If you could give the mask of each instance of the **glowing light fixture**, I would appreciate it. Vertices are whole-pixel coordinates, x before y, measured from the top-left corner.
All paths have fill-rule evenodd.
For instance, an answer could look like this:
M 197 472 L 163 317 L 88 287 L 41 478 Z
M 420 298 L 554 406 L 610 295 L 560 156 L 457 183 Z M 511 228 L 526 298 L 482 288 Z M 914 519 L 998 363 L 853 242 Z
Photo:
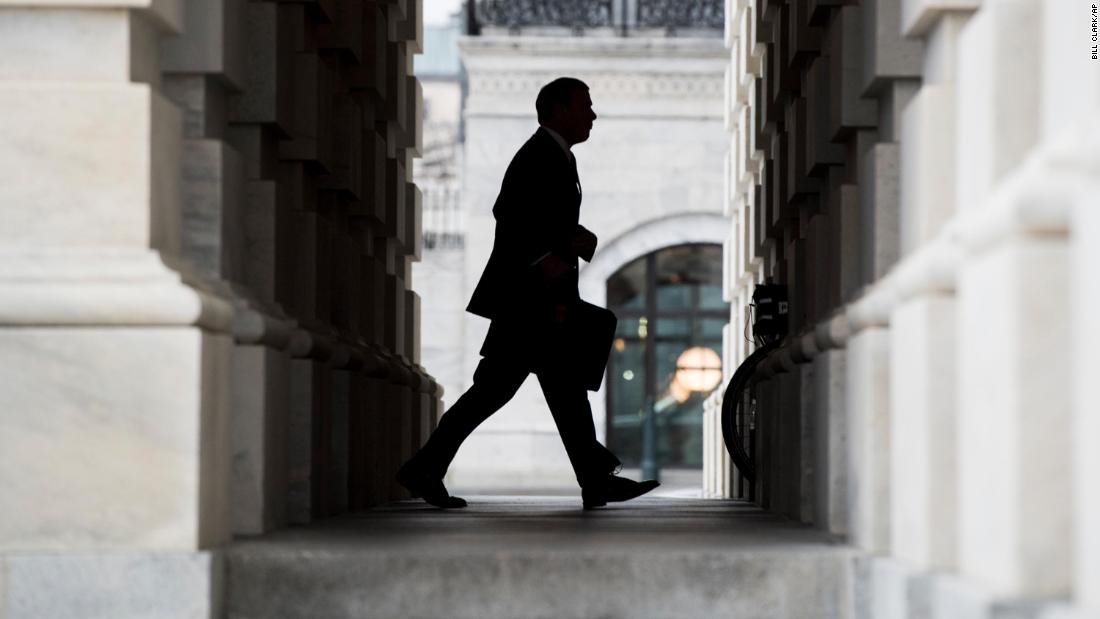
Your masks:
M 675 375 L 669 390 L 678 402 L 686 401 L 692 392 L 710 392 L 722 381 L 722 366 L 720 357 L 715 351 L 706 347 L 696 346 L 683 351 L 677 359 Z

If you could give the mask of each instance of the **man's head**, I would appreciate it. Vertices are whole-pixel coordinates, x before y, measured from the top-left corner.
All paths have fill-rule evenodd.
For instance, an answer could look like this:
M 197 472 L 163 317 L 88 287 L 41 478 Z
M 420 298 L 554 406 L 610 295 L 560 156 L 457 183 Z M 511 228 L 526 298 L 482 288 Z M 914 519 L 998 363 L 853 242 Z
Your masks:
M 587 85 L 576 78 L 560 77 L 545 85 L 540 91 L 535 102 L 539 124 L 555 131 L 571 145 L 583 142 L 588 139 L 596 115 L 592 108 L 592 103 Z

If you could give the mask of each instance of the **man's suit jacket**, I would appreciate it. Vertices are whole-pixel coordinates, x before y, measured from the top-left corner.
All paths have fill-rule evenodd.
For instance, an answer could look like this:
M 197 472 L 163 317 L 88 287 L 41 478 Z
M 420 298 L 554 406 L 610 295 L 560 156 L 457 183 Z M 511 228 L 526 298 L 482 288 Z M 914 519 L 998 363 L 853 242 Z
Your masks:
M 494 245 L 486 267 L 473 293 L 467 311 L 491 320 L 490 332 L 482 349 L 482 355 L 542 356 L 552 344 L 554 306 L 561 304 L 570 305 L 578 300 L 577 275 L 578 256 L 572 248 L 574 237 L 585 229 L 579 225 L 581 190 L 574 162 L 546 130 L 541 128 L 519 150 L 508 167 L 493 212 L 496 222 Z M 565 274 L 552 280 L 547 279 L 536 262 L 550 252 L 570 266 Z M 590 261 L 592 255 L 580 256 Z

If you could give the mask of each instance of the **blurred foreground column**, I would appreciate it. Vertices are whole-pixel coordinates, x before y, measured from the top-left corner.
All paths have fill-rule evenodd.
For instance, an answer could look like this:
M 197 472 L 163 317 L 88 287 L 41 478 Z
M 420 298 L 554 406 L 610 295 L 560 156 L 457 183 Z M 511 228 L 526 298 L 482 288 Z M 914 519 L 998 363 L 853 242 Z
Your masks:
M 74 9 L 55 2 L 0 0 L 0 221 L 0 384 L 0 615 L 6 617 L 217 617 L 217 557 L 208 551 L 229 539 L 229 422 L 232 306 L 201 288 L 179 267 L 181 114 L 160 92 L 159 38 L 180 29 L 182 3 L 171 0 L 84 0 Z
M 1045 50 L 1052 43 L 1041 31 L 1044 3 L 986 3 L 967 23 L 959 36 L 957 189 L 955 202 L 962 218 L 965 254 L 958 277 L 958 442 L 959 504 L 958 557 L 960 573 L 1002 607 L 1070 594 L 1073 562 L 1070 409 L 1070 303 L 1066 168 L 1043 116 L 1057 90 L 1046 83 L 1052 58 L 1042 52 L 1009 62 L 1004 59 L 1009 49 Z

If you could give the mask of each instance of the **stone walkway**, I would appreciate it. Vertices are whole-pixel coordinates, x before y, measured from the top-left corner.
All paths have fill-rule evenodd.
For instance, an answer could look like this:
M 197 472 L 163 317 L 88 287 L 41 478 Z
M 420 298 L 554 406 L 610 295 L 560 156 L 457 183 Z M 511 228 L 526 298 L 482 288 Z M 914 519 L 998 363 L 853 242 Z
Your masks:
M 578 498 L 473 496 L 466 510 L 442 511 L 418 502 L 403 502 L 356 515 L 280 531 L 265 537 L 238 541 L 228 552 L 227 610 L 230 618 L 443 617 L 447 618 L 596 617 L 652 617 L 823 618 L 840 616 L 851 592 L 851 559 L 847 550 L 813 529 L 781 520 L 743 503 L 730 501 L 645 498 L 599 510 L 583 511 Z

